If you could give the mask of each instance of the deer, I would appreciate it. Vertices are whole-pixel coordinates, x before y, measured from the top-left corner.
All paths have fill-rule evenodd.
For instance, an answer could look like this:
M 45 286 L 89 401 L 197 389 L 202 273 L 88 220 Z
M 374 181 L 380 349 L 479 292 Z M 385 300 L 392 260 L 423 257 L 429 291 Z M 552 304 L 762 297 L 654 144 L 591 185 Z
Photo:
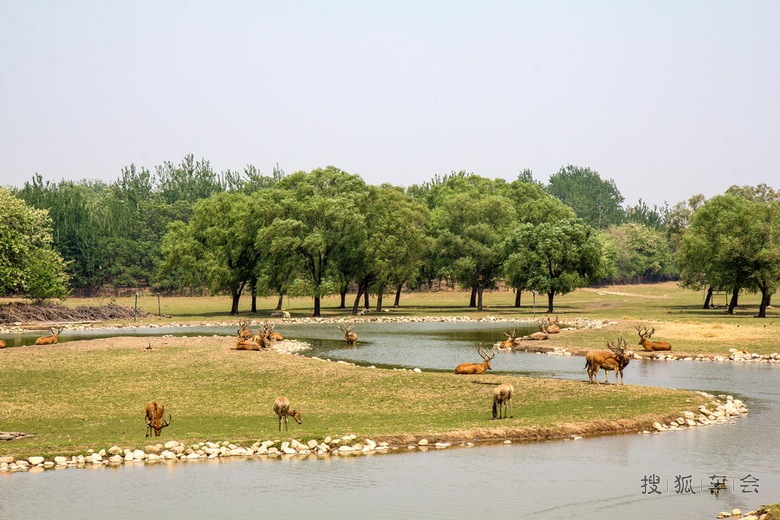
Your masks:
M 517 334 L 517 329 L 512 329 L 512 330 L 504 334 L 507 338 L 506 340 L 499 343 L 498 348 L 503 350 L 507 349 L 511 349 L 514 347 Z
M 348 345 L 353 346 L 356 344 L 358 338 L 357 334 L 352 331 L 353 325 L 349 325 L 345 327 L 340 325 L 337 327 L 344 333 L 344 337 L 345 341 Z
M 153 429 L 155 436 L 160 436 L 162 429 L 170 425 L 172 421 L 172 418 L 170 414 L 167 422 L 164 418 L 164 406 L 156 401 L 152 401 L 147 404 L 145 411 L 147 428 L 146 437 L 150 437 Z
M 618 379 L 623 385 L 623 369 L 630 363 L 631 353 L 626 351 L 626 340 L 620 336 L 617 345 L 607 341 L 608 351 L 594 351 L 586 353 L 586 367 L 589 379 L 591 383 L 600 384 L 597 377 L 600 369 L 605 370 L 605 383 L 608 383 L 608 370 L 615 370 L 615 384 L 618 384 Z
M 60 326 L 58 327 L 51 327 L 50 330 L 52 333 L 52 335 L 44 336 L 37 338 L 34 345 L 52 345 L 58 343 L 58 337 L 60 333 L 64 330 L 65 326 Z
M 0 340 L 0 349 L 8 347 L 5 341 L 4 340 Z
M 644 350 L 649 352 L 660 351 L 671 351 L 672 347 L 671 343 L 663 341 L 650 341 L 650 339 L 655 331 L 653 327 L 649 332 L 645 326 L 636 326 L 640 339 L 639 344 L 643 346 Z
M 285 397 L 277 397 L 273 405 L 273 410 L 278 417 L 279 423 L 279 431 L 282 431 L 282 425 L 284 422 L 284 429 L 288 431 L 288 417 L 292 417 L 298 424 L 302 424 L 301 413 L 295 409 L 291 408 L 289 399 Z
M 250 329 L 248 328 L 249 322 L 248 320 L 243 320 L 238 322 L 240 327 L 237 333 L 240 340 L 249 340 L 253 335 Z
M 545 324 L 545 320 L 540 320 L 537 324 L 540 330 L 529 335 L 521 337 L 522 340 L 548 340 L 548 335 L 547 328 Z
M 509 418 L 513 418 L 513 409 L 512 400 L 514 389 L 511 384 L 504 383 L 496 387 L 493 392 L 492 417 L 495 421 L 495 419 L 507 418 L 507 411 L 509 411 Z
M 556 315 L 553 319 L 547 318 L 547 325 L 544 331 L 549 334 L 555 334 L 560 333 L 561 329 L 559 323 L 558 317 Z
M 496 355 L 496 348 L 492 349 L 493 354 L 489 355 L 484 351 L 480 345 L 478 349 L 479 356 L 483 358 L 483 362 L 479 363 L 466 362 L 459 365 L 455 368 L 455 373 L 459 374 L 480 375 L 485 373 L 485 371 L 491 369 L 490 362 Z
M 273 324 L 269 325 L 266 320 L 263 327 L 263 334 L 266 340 L 271 341 L 280 341 L 284 340 L 284 336 L 278 332 L 273 332 L 275 325 Z

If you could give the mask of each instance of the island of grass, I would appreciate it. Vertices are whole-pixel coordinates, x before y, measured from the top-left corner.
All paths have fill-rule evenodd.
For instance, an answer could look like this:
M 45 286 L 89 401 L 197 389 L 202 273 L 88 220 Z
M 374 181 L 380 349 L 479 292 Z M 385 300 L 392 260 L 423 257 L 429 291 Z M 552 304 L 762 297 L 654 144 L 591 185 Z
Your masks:
M 72 455 L 114 446 L 133 448 L 151 443 L 145 436 L 144 408 L 151 399 L 163 403 L 172 417 L 171 425 L 153 442 L 175 439 L 184 443 L 211 441 L 250 442 L 269 439 L 318 439 L 349 434 L 402 445 L 424 437 L 434 442 L 530 441 L 652 429 L 654 421 L 667 422 L 684 412 L 712 402 L 698 392 L 631 385 L 593 385 L 586 382 L 501 375 L 461 376 L 450 373 L 373 369 L 270 351 L 260 352 L 234 350 L 234 337 L 167 338 L 143 338 L 124 337 L 69 342 L 55 346 L 10 348 L 0 352 L 3 387 L 0 397 L 0 430 L 28 432 L 31 436 L 0 444 L 0 454 L 14 457 Z M 513 419 L 491 420 L 492 383 L 509 382 L 515 387 Z M 302 413 L 304 422 L 281 434 L 271 406 L 277 396 L 287 396 Z

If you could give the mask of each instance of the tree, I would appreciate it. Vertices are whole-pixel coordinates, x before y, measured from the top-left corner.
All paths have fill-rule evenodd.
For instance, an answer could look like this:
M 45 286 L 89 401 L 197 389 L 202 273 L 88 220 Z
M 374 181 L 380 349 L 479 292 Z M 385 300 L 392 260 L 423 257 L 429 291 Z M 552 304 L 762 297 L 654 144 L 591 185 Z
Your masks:
M 299 268 L 305 275 L 304 281 L 314 299 L 313 315 L 318 318 L 321 314 L 321 297 L 333 291 L 333 267 L 338 257 L 345 254 L 363 239 L 365 232 L 364 217 L 362 213 L 363 199 L 366 195 L 366 186 L 360 177 L 346 173 L 332 166 L 307 172 L 298 172 L 285 177 L 276 183 L 272 197 L 278 204 L 278 211 L 275 219 L 258 235 L 257 242 L 270 249 L 273 254 L 290 256 L 297 259 Z
M 32 208 L 5 188 L 0 188 L 0 293 L 4 294 L 13 293 L 22 294 L 36 301 L 42 301 L 49 298 L 65 298 L 69 292 L 67 285 L 66 263 L 52 245 L 51 220 L 46 211 Z
M 526 224 L 515 230 L 508 238 L 505 245 L 507 253 L 507 275 L 516 280 L 520 280 L 523 286 L 541 293 L 546 293 L 548 298 L 548 313 L 554 313 L 554 297 L 558 294 L 565 294 L 585 285 L 595 278 L 599 272 L 602 254 L 601 245 L 594 229 L 579 219 L 565 219 L 557 222 L 546 222 L 538 225 Z
M 505 196 L 479 190 L 451 193 L 432 213 L 432 226 L 436 237 L 434 248 L 440 260 L 442 272 L 458 283 L 472 290 L 472 300 L 469 305 L 481 311 L 483 291 L 495 287 L 497 279 L 501 274 L 506 252 L 503 245 L 506 236 L 515 224 L 516 215 L 512 201 Z
M 598 173 L 588 168 L 583 168 L 569 165 L 562 168 L 550 177 L 547 187 L 547 191 L 562 201 L 573 209 L 577 216 L 593 227 L 603 229 L 611 225 L 616 225 L 621 223 L 623 216 L 621 205 L 624 199 L 617 188 L 613 180 L 603 181 Z
M 250 197 L 237 193 L 221 193 L 195 204 L 192 217 L 188 224 L 179 221 L 173 225 L 164 239 L 162 248 L 165 258 L 161 267 L 160 277 L 175 280 L 187 285 L 196 286 L 203 284 L 214 294 L 225 291 L 229 292 L 232 300 L 230 314 L 238 314 L 240 298 L 246 285 L 253 277 L 260 252 L 254 246 L 260 219 L 253 212 L 254 208 L 263 206 L 253 204 Z

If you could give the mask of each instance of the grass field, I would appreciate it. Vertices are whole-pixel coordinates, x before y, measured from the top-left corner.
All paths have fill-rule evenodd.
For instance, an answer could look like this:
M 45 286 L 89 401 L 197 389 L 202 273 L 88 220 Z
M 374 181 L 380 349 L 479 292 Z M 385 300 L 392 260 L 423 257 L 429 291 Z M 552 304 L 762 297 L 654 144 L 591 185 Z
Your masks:
M 692 392 L 634 386 L 591 385 L 586 382 L 499 376 L 460 376 L 444 373 L 420 373 L 362 368 L 270 352 L 234 351 L 232 338 L 153 338 L 151 350 L 144 349 L 149 339 L 119 338 L 105 340 L 77 341 L 51 347 L 21 347 L 0 350 L 0 430 L 34 433 L 33 437 L 0 444 L 0 453 L 16 456 L 70 454 L 112 446 L 135 447 L 146 445 L 143 408 L 152 398 L 163 402 L 174 419 L 160 439 L 174 438 L 188 442 L 260 440 L 289 437 L 305 439 L 351 434 L 402 441 L 423 436 L 433 439 L 530 439 L 573 434 L 591 434 L 645 428 L 654 420 L 698 407 L 706 399 Z M 767 354 L 778 350 L 776 338 L 780 315 L 772 308 L 767 319 L 756 319 L 757 298 L 746 295 L 736 315 L 728 316 L 720 309 L 701 310 L 703 295 L 681 290 L 673 284 L 582 289 L 555 299 L 561 322 L 578 318 L 614 320 L 608 328 L 565 331 L 546 344 L 578 348 L 603 348 L 605 342 L 623 334 L 632 346 L 637 340 L 635 324 L 656 327 L 656 338 L 673 342 L 675 351 L 725 353 L 732 347 Z M 466 307 L 469 295 L 463 292 L 405 293 L 400 309 L 390 309 L 389 315 L 464 315 L 476 318 L 490 315 L 516 319 L 543 317 L 546 303 L 525 298 L 520 309 L 514 308 L 511 292 L 487 293 L 487 309 L 480 314 Z M 144 318 L 143 323 L 238 321 L 226 313 L 230 302 L 228 297 L 160 298 L 161 312 L 172 316 Z M 474 384 L 474 379 L 490 383 L 510 381 L 516 388 L 514 419 L 490 421 L 491 385 Z M 303 411 L 303 425 L 293 425 L 290 434 L 280 435 L 270 406 L 277 395 L 286 395 Z M 309 299 L 291 299 L 285 306 L 296 317 L 310 316 Z M 65 306 L 115 302 L 132 307 L 135 298 L 67 300 Z M 262 299 L 257 317 L 242 306 L 241 317 L 264 319 L 275 306 L 276 299 Z M 350 316 L 346 310 L 336 308 L 337 299 L 326 299 L 323 316 Z M 157 297 L 141 297 L 140 308 L 156 314 Z

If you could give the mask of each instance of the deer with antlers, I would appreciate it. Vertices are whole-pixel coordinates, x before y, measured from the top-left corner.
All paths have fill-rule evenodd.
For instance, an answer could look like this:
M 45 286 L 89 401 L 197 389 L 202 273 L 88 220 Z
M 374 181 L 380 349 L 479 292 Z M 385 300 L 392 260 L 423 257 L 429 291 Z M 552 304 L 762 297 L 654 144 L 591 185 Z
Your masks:
M 51 327 L 50 330 L 52 334 L 47 336 L 43 336 L 36 339 L 35 345 L 52 345 L 58 343 L 58 337 L 60 333 L 64 330 L 65 326 L 61 326 L 57 327 Z
M 492 417 L 495 421 L 495 419 L 507 418 L 507 412 L 509 412 L 509 418 L 513 417 L 513 409 L 512 400 L 514 389 L 511 384 L 504 383 L 496 387 L 493 392 Z
M 611 342 L 606 343 L 609 351 L 594 351 L 586 353 L 586 367 L 589 379 L 591 383 L 599 384 L 597 375 L 600 369 L 605 370 L 605 383 L 608 383 L 608 371 L 615 370 L 615 384 L 618 384 L 618 379 L 623 385 L 623 370 L 629 364 L 631 356 L 630 352 L 626 350 L 627 344 L 625 338 L 619 337 L 617 345 Z
M 285 397 L 277 397 L 273 405 L 273 410 L 278 417 L 279 423 L 279 431 L 282 431 L 282 424 L 284 424 L 284 429 L 288 431 L 288 417 L 292 417 L 298 424 L 302 424 L 301 413 L 295 409 L 291 408 L 289 399 Z
M 498 344 L 498 348 L 503 349 L 501 350 L 511 349 L 514 347 L 517 334 L 517 329 L 513 329 L 510 331 L 503 334 L 508 338 L 504 341 L 502 341 Z
M 650 341 L 650 339 L 655 332 L 653 327 L 649 332 L 645 326 L 636 326 L 640 340 L 639 344 L 643 346 L 644 350 L 649 352 L 660 351 L 671 351 L 672 347 L 671 343 L 663 341 Z
M 558 317 L 556 315 L 553 319 L 547 318 L 547 324 L 543 331 L 548 334 L 555 334 L 560 333 L 561 330 Z
M 480 345 L 478 349 L 479 356 L 483 358 L 483 362 L 479 363 L 468 362 L 462 363 L 455 368 L 455 374 L 464 374 L 479 375 L 484 374 L 486 370 L 491 370 L 490 361 L 496 356 L 496 348 L 492 348 L 492 355 L 487 354 Z
M 284 336 L 278 332 L 274 332 L 275 324 L 270 324 L 266 321 L 264 324 L 262 329 L 264 338 L 268 341 L 280 341 L 284 340 Z
M 253 335 L 250 329 L 248 328 L 249 322 L 248 320 L 242 320 L 238 322 L 240 327 L 237 332 L 239 340 L 247 340 L 251 339 Z
M 164 406 L 156 401 L 152 401 L 147 404 L 145 411 L 147 428 L 146 437 L 150 437 L 153 429 L 155 436 L 160 436 L 162 429 L 170 425 L 172 421 L 170 413 L 167 422 L 164 418 Z
M 353 346 L 356 344 L 358 338 L 357 334 L 353 330 L 353 325 L 351 324 L 345 327 L 340 325 L 337 327 L 344 333 L 344 337 L 345 341 L 348 345 Z

